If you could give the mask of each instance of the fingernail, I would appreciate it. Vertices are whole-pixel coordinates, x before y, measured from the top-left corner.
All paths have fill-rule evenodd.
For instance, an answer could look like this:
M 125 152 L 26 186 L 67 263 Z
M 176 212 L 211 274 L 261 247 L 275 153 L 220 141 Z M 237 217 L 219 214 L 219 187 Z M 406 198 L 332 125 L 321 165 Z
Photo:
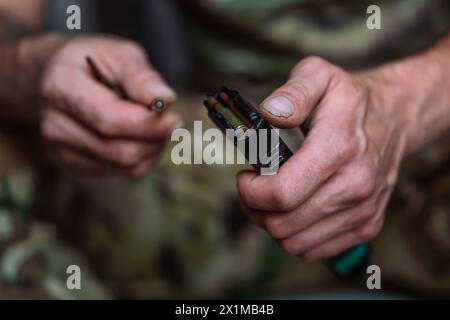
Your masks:
M 164 98 L 170 98 L 174 99 L 176 97 L 176 93 L 169 87 L 163 83 L 159 81 L 152 81 L 147 85 L 147 89 L 151 92 L 153 96 L 156 96 Z
M 294 111 L 294 106 L 292 102 L 287 98 L 282 96 L 275 96 L 264 101 L 261 105 L 261 107 L 273 115 L 277 117 L 286 117 L 286 118 L 292 115 Z

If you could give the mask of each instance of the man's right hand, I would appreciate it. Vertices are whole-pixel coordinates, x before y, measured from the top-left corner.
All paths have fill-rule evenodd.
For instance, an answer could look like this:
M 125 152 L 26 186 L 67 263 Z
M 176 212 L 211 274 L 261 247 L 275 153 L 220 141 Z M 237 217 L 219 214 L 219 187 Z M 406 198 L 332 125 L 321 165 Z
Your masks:
M 145 108 L 156 98 L 161 98 L 170 104 L 176 100 L 176 94 L 150 65 L 142 49 L 135 43 L 122 39 L 105 36 L 96 37 L 80 37 L 69 40 L 57 49 L 47 62 L 40 85 L 40 94 L 42 98 L 41 113 L 41 133 L 46 140 L 54 144 L 62 161 L 71 167 L 96 176 L 108 173 L 137 178 L 146 175 L 157 162 L 164 146 L 165 141 L 173 129 L 182 125 L 182 120 L 176 113 L 169 113 L 160 115 Z M 94 79 L 85 61 L 86 55 L 93 58 L 110 81 L 121 86 L 131 101 L 121 99 L 112 91 Z

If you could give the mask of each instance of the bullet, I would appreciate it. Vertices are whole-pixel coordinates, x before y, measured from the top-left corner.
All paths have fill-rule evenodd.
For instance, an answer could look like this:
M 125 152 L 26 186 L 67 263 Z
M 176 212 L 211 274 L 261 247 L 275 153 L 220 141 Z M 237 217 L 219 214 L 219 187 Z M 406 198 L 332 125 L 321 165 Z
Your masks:
M 220 93 L 220 97 L 227 107 L 244 123 L 246 128 L 248 128 L 252 127 L 251 121 L 250 123 L 247 118 L 236 105 L 231 98 L 227 93 L 223 91 L 223 92 Z
M 98 66 L 95 62 L 90 56 L 86 56 L 86 61 L 92 73 L 96 80 L 108 88 L 113 91 L 120 97 L 123 99 L 126 99 L 126 95 L 123 89 L 119 86 L 113 83 L 103 74 Z
M 86 62 L 89 67 L 92 74 L 97 81 L 116 93 L 121 99 L 132 101 L 127 95 L 121 86 L 115 84 L 110 81 L 101 71 L 99 67 L 95 62 L 89 55 L 85 57 Z M 162 98 L 157 98 L 152 101 L 151 105 L 147 107 L 150 110 L 160 113 L 164 111 L 168 106 Z
M 164 100 L 160 98 L 157 98 L 153 100 L 151 104 L 150 109 L 156 112 L 163 112 L 166 108 L 167 106 Z
M 231 127 L 235 129 L 239 127 L 243 129 L 246 128 L 245 125 L 238 116 L 235 115 L 231 109 L 226 106 L 225 106 L 219 102 L 216 98 L 212 96 L 207 96 L 207 100 L 211 106 L 212 107 L 224 117 L 231 126 Z

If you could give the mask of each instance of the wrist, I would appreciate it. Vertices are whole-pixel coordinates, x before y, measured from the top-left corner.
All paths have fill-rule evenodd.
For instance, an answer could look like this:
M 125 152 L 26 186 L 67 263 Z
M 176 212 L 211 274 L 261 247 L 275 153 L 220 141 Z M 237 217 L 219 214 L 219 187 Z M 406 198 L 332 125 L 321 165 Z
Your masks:
M 373 138 L 379 150 L 384 150 L 387 145 L 395 146 L 395 158 L 399 161 L 409 153 L 411 137 L 413 136 L 414 126 L 410 118 L 411 114 L 409 104 L 404 102 L 408 99 L 408 95 L 401 82 L 401 80 L 394 75 L 395 71 L 391 66 L 384 66 L 359 73 L 356 75 L 364 84 L 367 93 L 367 105 L 365 129 L 367 133 Z
M 398 68 L 399 78 L 400 84 L 404 89 L 403 101 L 399 99 L 398 103 L 404 105 L 403 109 L 407 116 L 409 124 L 409 135 L 407 149 L 407 154 L 413 154 L 445 134 L 450 128 L 450 96 L 449 92 L 450 88 L 449 83 L 450 64 L 448 62 L 448 49 L 447 56 L 442 56 L 442 50 L 432 49 L 424 53 L 411 58 L 399 63 Z
M 29 92 L 35 95 L 39 89 L 41 79 L 48 63 L 48 62 L 55 52 L 66 42 L 66 38 L 56 33 L 48 33 L 39 35 L 27 37 L 20 40 L 17 46 L 17 54 L 18 76 L 21 84 L 25 92 Z
M 40 81 L 49 59 L 54 53 L 65 41 L 63 37 L 55 34 L 39 34 L 11 39 L 0 44 L 0 50 L 2 53 L 2 59 L 0 62 L 0 81 L 2 85 L 0 87 L 0 104 L 3 106 L 0 109 L 0 120 L 3 122 L 6 118 L 9 123 L 34 123 L 38 119 L 39 93 Z
M 404 157 L 416 152 L 443 133 L 445 129 L 450 123 L 445 123 L 442 118 L 449 117 L 448 112 L 445 117 L 445 111 L 448 107 L 449 95 L 447 85 L 449 80 L 447 74 L 450 69 L 444 67 L 440 60 L 433 56 L 431 51 L 396 62 L 391 63 L 369 71 L 362 74 L 369 83 L 371 95 L 376 97 L 376 106 L 382 108 L 386 115 L 385 120 L 394 124 L 400 134 L 403 134 L 405 140 Z

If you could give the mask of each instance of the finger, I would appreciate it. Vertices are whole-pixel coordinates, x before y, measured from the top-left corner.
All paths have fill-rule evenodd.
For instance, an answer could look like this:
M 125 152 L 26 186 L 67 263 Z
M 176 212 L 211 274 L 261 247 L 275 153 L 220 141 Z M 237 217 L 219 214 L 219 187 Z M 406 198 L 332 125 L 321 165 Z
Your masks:
M 316 261 L 331 257 L 336 256 L 342 252 L 360 243 L 360 240 L 354 232 L 347 232 L 336 237 L 308 251 L 303 254 L 303 258 L 308 261 Z
M 271 214 L 270 212 L 261 211 L 255 210 L 246 206 L 243 202 L 239 202 L 240 207 L 242 212 L 246 214 L 252 223 L 258 226 L 262 229 L 266 229 L 264 227 L 264 219 L 266 214 Z M 280 215 L 280 213 L 272 213 L 276 214 Z
M 123 166 L 134 166 L 142 160 L 152 154 L 160 152 L 164 144 L 160 142 L 158 143 L 152 143 L 140 140 L 110 140 L 94 134 L 77 122 L 65 114 L 53 109 L 47 109 L 44 112 L 41 131 L 44 137 L 50 141 L 55 143 L 67 145 L 86 152 L 97 158 L 104 160 Z
M 282 86 L 269 95 L 260 105 L 260 109 L 263 116 L 270 122 L 276 126 L 282 128 L 291 128 L 296 127 L 303 123 L 324 95 L 331 81 L 335 67 L 329 64 L 320 58 L 311 57 L 303 60 L 295 66 L 288 81 Z
M 61 148 L 59 154 L 60 159 L 74 169 L 78 173 L 88 176 L 96 177 L 100 177 L 104 176 L 105 172 L 104 168 L 101 162 L 83 154 L 79 152 L 74 149 L 68 148 Z
M 303 254 L 303 258 L 308 261 L 315 261 L 336 256 L 340 254 L 346 250 L 372 239 L 376 234 L 378 234 L 382 226 L 383 221 L 381 220 L 374 223 L 352 231 L 341 234 L 323 243 L 322 244 L 307 251 Z
M 360 206 L 342 212 L 338 212 L 320 221 L 306 229 L 286 238 L 278 240 L 280 247 L 286 252 L 291 255 L 300 255 L 307 251 L 324 243 L 337 236 L 355 229 L 371 220 L 372 215 L 368 213 L 364 207 Z
M 119 76 L 121 83 L 128 95 L 132 100 L 148 106 L 152 104 L 155 99 L 163 99 L 168 104 L 173 103 L 176 99 L 176 94 L 162 78 L 159 73 L 150 67 L 146 60 L 142 59 L 138 59 L 129 64 L 129 62 L 121 64 L 121 68 Z
M 348 161 L 347 158 L 357 151 L 351 146 L 346 146 L 344 136 L 341 140 L 335 138 L 335 133 L 332 128 L 327 127 L 326 123 L 320 123 L 309 133 L 302 146 L 279 170 L 277 174 L 272 176 L 260 175 L 246 171 L 238 175 L 238 187 L 240 199 L 253 209 L 268 211 L 291 211 L 299 206 L 310 197 L 331 177 L 337 172 L 340 167 Z
M 150 112 L 141 105 L 124 100 L 119 99 L 112 91 L 106 88 L 83 72 L 81 71 L 72 71 L 69 75 L 66 70 L 58 70 L 44 85 L 44 98 L 48 104 L 52 104 L 60 109 L 65 113 L 70 114 L 81 121 L 95 131 L 105 136 L 112 137 L 134 138 L 155 140 L 165 139 L 173 129 L 182 125 L 182 120 L 178 115 L 171 113 L 160 116 L 154 112 Z
M 159 161 L 162 154 L 163 153 L 158 153 L 158 154 L 151 156 L 144 160 L 126 173 L 125 175 L 130 178 L 135 179 L 140 179 L 145 178 L 156 165 Z
M 374 195 L 376 190 L 376 176 L 366 163 L 368 161 L 360 161 L 346 167 L 337 174 L 333 176 L 323 185 L 309 198 L 301 205 L 296 209 L 288 213 L 274 212 L 266 218 L 274 221 L 272 223 L 277 225 L 277 229 L 283 229 L 282 237 L 287 237 L 307 228 L 312 225 L 336 212 L 339 212 L 357 206 Z
M 96 60 L 104 69 L 106 74 L 112 81 L 121 85 L 125 90 L 129 98 L 134 101 L 148 106 L 152 103 L 154 99 L 159 98 L 170 104 L 176 100 L 176 94 L 164 80 L 161 76 L 150 64 L 143 49 L 138 44 L 129 42 L 120 42 L 121 49 L 111 54 L 103 56 Z

